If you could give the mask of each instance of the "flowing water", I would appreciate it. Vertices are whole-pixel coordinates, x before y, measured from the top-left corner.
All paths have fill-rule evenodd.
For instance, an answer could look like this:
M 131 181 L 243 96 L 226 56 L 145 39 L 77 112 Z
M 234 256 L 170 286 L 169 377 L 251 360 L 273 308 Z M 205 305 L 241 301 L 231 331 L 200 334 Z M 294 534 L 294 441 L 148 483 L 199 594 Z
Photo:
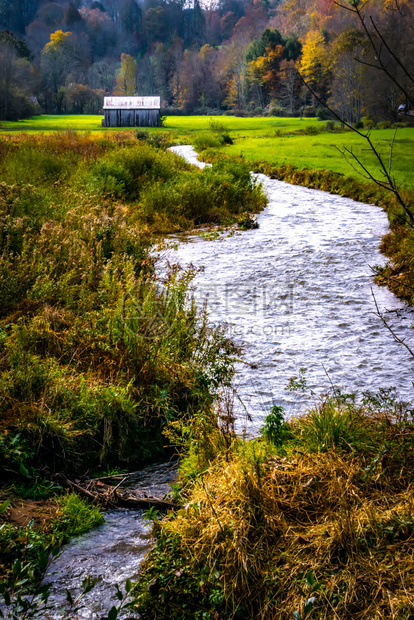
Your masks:
M 53 607 L 52 611 L 44 614 L 44 618 L 52 620 L 62 618 L 62 609 L 65 602 L 65 589 L 70 590 L 74 597 L 79 594 L 82 579 L 89 575 L 94 578 L 103 578 L 83 600 L 84 607 L 79 611 L 77 618 L 88 620 L 99 620 L 106 617 L 110 608 L 119 603 L 115 595 L 115 583 L 122 588 L 128 578 L 137 579 L 140 566 L 145 555 L 151 547 L 150 526 L 144 519 L 144 510 L 116 509 L 105 512 L 105 522 L 100 526 L 70 541 L 63 553 L 51 566 L 45 582 L 51 584 L 51 595 L 49 602 Z M 162 497 L 171 491 L 170 483 L 175 481 L 177 473 L 177 463 L 167 463 L 147 468 L 128 484 L 129 488 L 150 496 Z M 137 617 L 129 612 L 125 612 L 128 618 Z
M 288 379 L 304 366 L 309 387 L 316 391 L 332 383 L 345 389 L 362 391 L 395 386 L 400 396 L 409 399 L 412 395 L 413 360 L 403 347 L 395 343 L 390 333 L 375 314 L 374 298 L 397 334 L 413 344 L 411 325 L 413 314 L 390 292 L 373 284 L 371 266 L 385 263 L 377 248 L 388 227 L 386 215 L 380 208 L 310 189 L 294 186 L 259 175 L 269 199 L 269 205 L 258 217 L 260 227 L 256 230 L 221 234 L 219 239 L 211 240 L 195 236 L 179 242 L 176 250 L 170 250 L 168 259 L 186 265 L 191 263 L 204 269 L 195 277 L 196 293 L 200 306 L 207 297 L 211 323 L 226 322 L 231 335 L 243 346 L 246 360 L 257 367 L 238 364 L 237 385 L 245 407 L 239 406 L 239 430 L 246 424 L 248 432 L 257 434 L 272 403 L 282 404 L 292 414 L 304 406 L 300 399 L 285 390 Z M 63 604 L 65 587 L 76 592 L 83 577 L 89 574 L 103 579 L 87 597 L 78 618 L 99 620 L 116 602 L 114 584 L 136 577 L 143 558 L 150 546 L 149 527 L 144 523 L 142 511 L 118 510 L 107 512 L 105 524 L 70 542 L 63 554 L 53 565 L 47 579 L 52 585 L 51 601 L 57 609 L 48 618 L 61 618 L 58 609 Z M 168 490 L 168 482 L 174 479 L 174 469 L 166 465 L 160 468 L 150 468 L 135 485 L 154 495 L 164 495 Z M 201 166 L 192 147 L 175 147 L 175 151 L 191 162 Z M 245 422 L 245 408 L 251 416 L 251 422 Z
M 211 323 L 227 322 L 229 333 L 243 346 L 246 360 L 256 367 L 239 365 L 237 378 L 238 392 L 253 421 L 246 424 L 248 432 L 257 433 L 273 403 L 282 404 L 291 415 L 303 408 L 304 400 L 285 390 L 289 378 L 297 374 L 300 368 L 305 368 L 309 388 L 317 392 L 332 385 L 348 391 L 373 391 L 394 386 L 401 398 L 412 399 L 413 359 L 405 348 L 396 343 L 375 312 L 374 294 L 379 308 L 398 335 L 413 346 L 414 333 L 410 326 L 414 321 L 413 313 L 387 289 L 373 284 L 372 266 L 385 264 L 385 260 L 378 249 L 381 238 L 388 229 L 387 215 L 377 206 L 357 202 L 321 191 L 297 186 L 257 175 L 269 198 L 269 205 L 258 217 L 259 229 L 231 234 L 225 233 L 213 241 L 196 235 L 186 243 L 179 243 L 175 251 L 170 251 L 169 260 L 184 265 L 192 264 L 204 270 L 195 277 L 196 296 L 200 304 L 207 298 Z M 191 146 L 180 146 L 172 149 L 192 163 L 200 165 Z M 244 409 L 239 405 L 239 430 L 246 422 L 242 421 Z

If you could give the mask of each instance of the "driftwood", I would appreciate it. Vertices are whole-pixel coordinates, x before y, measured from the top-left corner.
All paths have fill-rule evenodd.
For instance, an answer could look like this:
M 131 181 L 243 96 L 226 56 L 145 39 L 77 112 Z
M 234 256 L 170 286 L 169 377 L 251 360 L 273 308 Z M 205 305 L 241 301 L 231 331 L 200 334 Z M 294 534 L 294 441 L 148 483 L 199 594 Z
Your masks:
M 90 479 L 84 482 L 69 480 L 64 474 L 57 474 L 57 477 L 64 486 L 73 490 L 105 508 L 127 507 L 136 508 L 148 508 L 153 506 L 159 509 L 174 509 L 180 507 L 176 503 L 166 499 L 139 494 L 138 492 L 120 488 L 132 474 L 124 475 L 121 481 L 115 486 L 104 484 L 101 480 L 107 478 L 95 479 Z
M 176 509 L 180 506 L 178 504 L 172 501 L 161 498 L 151 497 L 140 495 L 128 491 L 124 491 L 117 494 L 118 504 L 126 507 L 137 508 L 148 508 L 151 506 L 161 509 Z

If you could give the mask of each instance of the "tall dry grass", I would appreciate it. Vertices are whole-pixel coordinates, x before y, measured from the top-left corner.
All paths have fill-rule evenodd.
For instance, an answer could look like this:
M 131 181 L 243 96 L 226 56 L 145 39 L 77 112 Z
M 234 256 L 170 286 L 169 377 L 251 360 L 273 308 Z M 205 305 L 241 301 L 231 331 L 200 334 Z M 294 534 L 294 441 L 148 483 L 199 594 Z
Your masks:
M 215 457 L 211 454 L 191 483 L 187 482 L 184 509 L 155 523 L 156 545 L 146 562 L 137 597 L 137 607 L 145 619 L 188 618 L 282 620 L 307 618 L 347 620 L 351 618 L 408 620 L 414 612 L 412 596 L 414 585 L 414 504 L 412 495 L 414 430 L 410 413 L 399 418 L 366 408 L 358 414 L 365 418 L 365 433 L 376 433 L 375 441 L 359 441 L 352 450 L 339 442 L 321 449 L 309 440 L 314 430 L 317 412 L 291 424 L 291 434 L 282 449 L 262 440 L 243 441 L 234 439 L 227 449 L 218 441 Z M 349 418 L 349 414 L 339 407 L 336 415 Z M 188 463 L 184 462 L 183 473 L 188 481 Z M 341 426 L 347 434 L 347 424 L 342 420 Z

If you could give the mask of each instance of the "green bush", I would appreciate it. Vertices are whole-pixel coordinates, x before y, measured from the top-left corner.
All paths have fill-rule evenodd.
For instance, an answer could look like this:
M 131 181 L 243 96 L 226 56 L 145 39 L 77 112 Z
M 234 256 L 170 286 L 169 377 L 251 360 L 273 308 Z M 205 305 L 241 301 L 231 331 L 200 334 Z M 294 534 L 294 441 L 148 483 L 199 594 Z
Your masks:
M 169 180 L 174 176 L 176 169 L 185 168 L 185 164 L 179 160 L 171 153 L 157 152 L 148 144 L 154 137 L 150 136 L 145 143 L 126 147 L 110 152 L 93 165 L 88 165 L 84 182 L 82 178 L 80 183 L 85 183 L 88 190 L 105 196 L 133 200 L 138 198 L 143 188 L 152 182 Z
M 210 119 L 209 122 L 209 127 L 212 132 L 216 134 L 219 134 L 228 133 L 228 128 L 225 124 L 220 121 L 216 119 Z
M 162 454 L 166 443 L 162 431 L 173 420 L 183 420 L 210 407 L 220 388 L 231 380 L 235 347 L 220 330 L 208 330 L 205 313 L 197 311 L 189 288 L 194 273 L 173 271 L 158 279 L 147 226 L 160 230 L 160 217 L 166 230 L 211 221 L 223 221 L 245 211 L 259 211 L 266 201 L 245 165 L 223 163 L 201 172 L 174 155 L 137 142 L 134 132 L 122 132 L 100 139 L 77 135 L 21 137 L 12 144 L 0 142 L 0 298 L 0 352 L 1 356 L 0 389 L 0 465 L 2 477 L 33 496 L 50 492 L 40 484 L 39 466 L 46 461 L 50 470 L 79 471 L 90 467 L 139 465 Z M 27 184 L 1 182 L 12 179 L 7 164 L 31 150 L 73 165 L 58 183 L 51 174 L 36 188 Z
M 192 140 L 193 145 L 196 151 L 199 152 L 212 148 L 219 148 L 223 145 L 223 141 L 218 137 L 209 133 L 197 133 Z
M 278 446 L 282 446 L 288 434 L 289 428 L 285 421 L 283 406 L 273 405 L 271 408 L 271 413 L 265 417 L 265 424 L 261 431 L 263 436 L 275 445 Z

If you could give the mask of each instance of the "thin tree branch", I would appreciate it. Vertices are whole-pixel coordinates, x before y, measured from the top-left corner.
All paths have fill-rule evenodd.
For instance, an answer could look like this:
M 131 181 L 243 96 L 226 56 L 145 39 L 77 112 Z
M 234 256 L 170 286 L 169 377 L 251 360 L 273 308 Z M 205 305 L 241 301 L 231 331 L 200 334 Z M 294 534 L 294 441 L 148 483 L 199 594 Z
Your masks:
M 349 123 L 342 118 L 315 93 L 311 86 L 305 81 L 303 77 L 299 75 L 300 80 L 311 93 L 316 100 L 325 108 L 329 110 L 332 115 L 341 123 L 355 133 L 361 137 L 367 142 L 379 165 L 381 171 L 387 180 L 386 183 L 378 180 L 369 172 L 352 152 L 347 149 L 358 163 L 370 176 L 371 180 L 381 187 L 392 192 L 403 209 L 409 221 L 411 228 L 414 228 L 414 216 L 409 207 L 401 195 L 393 179 L 389 173 L 380 154 L 370 138 L 370 133 L 369 131 L 365 134 Z
M 414 84 L 414 79 L 412 75 L 408 71 L 404 65 L 389 46 L 385 39 L 379 30 L 371 15 L 370 20 L 373 27 L 378 36 L 385 47 L 389 53 L 403 71 L 410 81 Z
M 414 359 L 414 353 L 411 349 L 405 342 L 405 341 L 398 337 L 388 323 L 379 310 L 378 304 L 372 288 L 371 286 L 371 293 L 374 300 L 375 305 L 376 309 L 375 315 L 380 318 L 385 327 L 389 330 L 393 337 L 395 342 L 404 346 Z
M 392 76 L 382 58 L 382 45 L 378 46 L 367 26 L 362 12 L 368 2 L 368 0 L 359 8 L 355 2 L 352 3 L 352 9 L 335 1 L 336 5 L 355 14 L 357 17 L 374 52 L 379 64 L 379 66 L 367 63 L 363 61 L 358 61 L 362 64 L 365 64 L 384 72 L 387 76 L 400 90 L 414 108 L 414 101 L 410 94 L 395 76 Z M 380 40 L 392 57 L 404 71 L 408 78 L 414 83 L 414 80 L 399 59 L 391 49 L 380 32 L 373 19 L 370 15 L 370 20 Z

